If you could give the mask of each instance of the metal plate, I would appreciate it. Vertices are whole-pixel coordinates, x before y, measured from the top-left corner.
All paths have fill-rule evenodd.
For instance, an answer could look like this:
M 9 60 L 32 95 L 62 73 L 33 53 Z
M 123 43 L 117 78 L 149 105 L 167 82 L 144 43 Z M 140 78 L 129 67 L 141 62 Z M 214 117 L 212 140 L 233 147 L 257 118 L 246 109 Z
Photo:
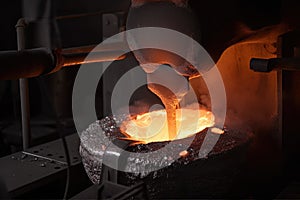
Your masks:
M 7 189 L 9 193 L 12 197 L 16 197 L 40 187 L 62 176 L 62 172 L 63 174 L 67 168 L 66 161 L 64 157 L 64 152 L 61 140 L 56 140 L 51 142 L 28 149 L 28 151 L 24 152 L 20 152 L 4 157 L 0 159 L 0 176 L 6 185 Z M 67 142 L 71 160 L 71 165 L 73 166 L 81 164 L 80 156 L 78 152 L 79 140 L 77 133 L 72 135 L 65 138 Z

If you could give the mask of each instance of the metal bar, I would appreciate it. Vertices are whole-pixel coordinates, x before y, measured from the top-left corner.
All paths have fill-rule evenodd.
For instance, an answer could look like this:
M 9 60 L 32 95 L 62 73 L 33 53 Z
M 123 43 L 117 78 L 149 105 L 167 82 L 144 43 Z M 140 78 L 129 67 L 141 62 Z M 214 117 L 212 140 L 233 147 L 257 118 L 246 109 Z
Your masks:
M 55 67 L 55 57 L 52 50 L 43 48 L 39 48 L 37 49 L 30 49 L 18 51 L 4 51 L 0 52 L 0 61 L 1 65 L 0 72 L 0 79 L 11 79 L 28 78 L 38 76 L 42 74 L 46 74 L 52 71 Z
M 281 70 L 286 70 L 290 71 L 295 70 L 300 70 L 300 58 L 296 58 L 293 57 L 289 58 L 276 58 L 266 59 L 252 58 L 250 62 L 250 68 L 255 71 L 258 72 L 271 72 L 271 71 L 280 69 Z
M 62 63 L 62 67 L 67 67 L 79 65 L 83 64 L 94 63 L 104 62 L 118 60 L 123 60 L 125 57 L 125 55 L 119 57 L 118 55 L 122 54 L 124 52 L 116 51 L 114 52 L 98 52 L 86 53 L 70 54 L 66 54 L 62 55 L 63 60 Z
M 55 162 L 60 164 L 65 165 L 67 166 L 67 162 L 64 162 L 50 158 L 36 154 L 24 151 L 21 152 L 26 155 L 31 156 L 38 158 L 39 158 L 50 161 L 51 162 Z
M 78 47 L 54 51 L 46 48 L 28 49 L 25 50 L 21 48 L 17 51 L 4 51 L 0 52 L 0 63 L 4 66 L 0 68 L 0 80 L 9 80 L 23 78 L 27 78 L 36 77 L 42 75 L 53 73 L 59 70 L 64 67 L 74 66 L 89 63 L 94 63 L 111 61 L 124 59 L 126 56 L 121 54 L 125 53 L 121 50 L 124 48 L 123 44 L 110 44 L 105 46 L 98 49 L 97 47 L 94 51 L 95 46 L 90 46 Z
M 30 111 L 29 98 L 29 94 L 28 79 L 24 78 L 19 79 L 20 92 L 21 106 L 22 126 L 22 135 L 23 149 L 25 150 L 29 148 L 30 146 L 31 135 L 30 124 Z M 24 19 L 19 19 L 16 26 L 17 35 L 18 51 L 25 49 L 25 31 L 26 23 Z
M 76 47 L 66 48 L 62 50 L 62 54 L 66 54 L 81 53 L 87 53 L 92 51 L 97 45 L 90 45 L 86 46 Z
M 69 54 L 84 53 L 88 53 L 92 51 L 95 52 L 106 52 L 113 51 L 111 52 L 117 51 L 122 49 L 126 49 L 129 48 L 125 42 L 114 42 L 116 43 L 102 44 L 101 43 L 101 47 L 97 47 L 97 45 L 92 45 L 77 47 L 66 48 L 62 50 L 62 54 Z
M 86 46 L 63 49 L 61 53 L 62 55 L 62 67 L 66 67 L 83 64 L 100 62 L 104 62 L 117 60 L 121 60 L 125 58 L 125 55 L 122 55 L 125 52 L 121 50 L 124 49 L 128 48 L 124 42 L 115 42 L 117 43 L 103 44 L 102 43 L 101 48 L 96 45 L 92 45 Z

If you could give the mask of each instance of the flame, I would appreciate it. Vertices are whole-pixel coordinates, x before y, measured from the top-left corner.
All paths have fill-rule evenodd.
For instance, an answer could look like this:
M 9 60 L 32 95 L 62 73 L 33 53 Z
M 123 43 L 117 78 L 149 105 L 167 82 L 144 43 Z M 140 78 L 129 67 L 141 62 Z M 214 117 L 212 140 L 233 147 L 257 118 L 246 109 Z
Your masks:
M 136 141 L 139 143 L 148 144 L 146 143 L 169 141 L 169 136 L 167 119 L 167 115 L 165 110 L 158 110 L 138 115 L 130 120 L 123 122 L 120 128 L 121 132 L 125 134 L 128 138 L 125 139 Z M 182 139 L 193 135 L 200 132 L 206 128 L 213 126 L 215 118 L 212 112 L 206 110 L 198 109 L 193 109 L 184 108 L 176 110 L 176 124 L 178 128 L 175 139 Z

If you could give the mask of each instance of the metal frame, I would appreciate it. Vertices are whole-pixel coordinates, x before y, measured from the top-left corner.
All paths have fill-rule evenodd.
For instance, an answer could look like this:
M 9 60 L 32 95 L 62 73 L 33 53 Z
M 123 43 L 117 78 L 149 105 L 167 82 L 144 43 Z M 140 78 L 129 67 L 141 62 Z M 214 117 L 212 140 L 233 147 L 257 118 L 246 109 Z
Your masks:
M 21 103 L 22 125 L 22 133 L 23 151 L 11 155 L 6 157 L 0 158 L 1 164 L 0 168 L 1 170 L 0 175 L 7 184 L 8 190 L 12 197 L 17 197 L 35 188 L 39 187 L 45 183 L 59 177 L 58 175 L 66 171 L 68 167 L 62 146 L 59 140 L 31 148 L 30 147 L 31 134 L 30 123 L 30 116 L 29 95 L 28 78 L 53 73 L 63 68 L 87 63 L 95 63 L 115 60 L 115 55 L 120 53 L 121 46 L 128 45 L 121 41 L 111 44 L 103 45 L 101 49 L 97 49 L 90 53 L 97 45 L 77 47 L 64 49 L 57 49 L 51 50 L 46 48 L 34 49 L 25 49 L 26 43 L 26 20 L 22 18 L 18 20 L 16 27 L 18 43 L 18 51 L 0 52 L 0 62 L 3 63 L 4 71 L 2 70 L 0 74 L 0 79 L 14 79 L 19 78 Z M 71 146 L 71 167 L 81 165 L 78 152 L 79 142 L 77 134 L 72 136 L 67 138 L 67 142 L 70 150 Z M 31 172 L 23 173 L 27 167 Z M 13 67 L 6 62 L 13 61 Z M 125 58 L 125 55 L 118 58 L 120 60 Z M 56 154 L 59 154 L 58 158 L 52 157 Z M 32 56 L 28 61 L 28 55 Z M 89 54 L 88 59 L 85 57 Z M 70 145 L 68 141 L 72 141 Z
M 0 176 L 6 184 L 9 195 L 13 198 L 19 198 L 34 190 L 45 187 L 48 183 L 55 182 L 61 182 L 60 180 L 64 177 L 68 166 L 66 160 L 63 147 L 60 139 L 54 141 L 33 147 L 27 149 L 27 150 L 20 152 L 1 158 L 0 159 Z M 77 133 L 66 137 L 66 140 L 70 154 L 71 162 L 71 169 L 70 167 L 71 174 L 76 174 L 76 178 L 82 177 L 79 182 L 73 183 L 72 189 L 77 186 L 82 190 L 89 186 L 89 180 L 84 171 L 78 150 L 80 141 Z M 77 194 L 79 190 L 74 190 L 70 192 L 70 196 Z M 56 194 L 58 197 L 62 197 L 62 194 Z
M 30 111 L 29 96 L 29 92 L 28 81 L 26 78 L 22 78 L 19 80 L 20 92 L 21 106 L 22 134 L 23 150 L 29 149 L 31 136 L 30 123 Z M 26 24 L 25 19 L 21 18 L 17 23 L 16 27 L 17 35 L 18 51 L 21 51 L 25 49 L 25 32 Z

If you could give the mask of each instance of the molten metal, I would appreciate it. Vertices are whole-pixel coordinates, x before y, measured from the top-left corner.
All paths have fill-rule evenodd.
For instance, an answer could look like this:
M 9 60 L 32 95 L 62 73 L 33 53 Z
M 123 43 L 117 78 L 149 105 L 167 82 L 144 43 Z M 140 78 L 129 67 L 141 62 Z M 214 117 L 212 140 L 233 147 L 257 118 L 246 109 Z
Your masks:
M 130 120 L 123 122 L 120 128 L 123 134 L 127 135 L 128 139 L 140 142 L 145 144 L 153 142 L 157 142 L 170 141 L 169 137 L 168 124 L 165 110 L 158 110 L 154 111 L 140 115 L 138 115 L 134 118 Z M 214 115 L 209 111 L 203 110 L 199 110 L 183 108 L 184 109 L 176 109 L 176 126 L 178 127 L 175 139 L 181 139 L 186 138 L 200 132 L 206 128 L 214 126 Z

